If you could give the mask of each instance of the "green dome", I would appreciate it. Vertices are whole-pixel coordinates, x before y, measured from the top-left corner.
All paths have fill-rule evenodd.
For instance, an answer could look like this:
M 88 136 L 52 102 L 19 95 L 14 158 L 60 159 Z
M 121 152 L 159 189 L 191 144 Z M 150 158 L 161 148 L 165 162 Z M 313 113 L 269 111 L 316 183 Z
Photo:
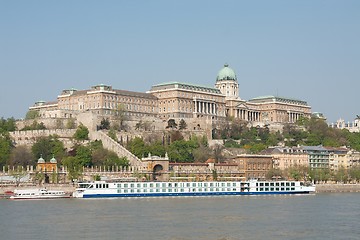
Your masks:
M 53 155 L 53 157 L 50 161 L 50 163 L 57 163 L 57 161 L 54 157 Z
M 234 70 L 229 67 L 228 68 L 228 64 L 225 64 L 223 68 L 218 73 L 216 81 L 230 80 L 237 81 L 237 78 L 235 73 Z
M 45 160 L 41 157 L 39 158 L 37 163 L 45 163 Z

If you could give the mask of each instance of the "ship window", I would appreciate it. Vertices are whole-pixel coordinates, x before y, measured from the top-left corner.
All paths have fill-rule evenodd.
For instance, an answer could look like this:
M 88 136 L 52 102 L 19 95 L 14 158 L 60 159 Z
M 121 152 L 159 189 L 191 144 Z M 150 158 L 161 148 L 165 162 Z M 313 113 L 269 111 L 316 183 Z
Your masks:
M 197 190 L 200 192 L 203 190 L 200 188 Z
M 182 188 L 179 190 L 182 192 L 184 192 L 184 189 Z
M 130 183 L 130 187 L 133 188 L 134 186 L 133 182 L 131 185 Z
M 147 189 L 142 189 L 144 190 L 142 191 L 146 193 L 147 191 Z
M 295 186 L 295 183 L 293 182 L 292 181 L 291 186 Z
M 269 191 L 269 188 L 265 188 L 265 191 Z
M 128 186 L 127 182 L 125 185 L 124 183 L 124 187 L 127 188 Z
M 284 182 L 281 182 L 281 186 L 284 186 Z
M 137 189 L 138 194 L 140 192 L 142 191 L 139 189 Z
M 129 191 L 126 189 L 124 189 L 124 193 L 127 193 Z
M 264 186 L 264 183 L 260 183 L 260 186 Z
M 259 191 L 263 191 L 264 189 L 265 188 L 260 188 Z
M 231 185 L 231 183 L 227 183 L 227 186 L 230 187 Z
M 269 186 L 269 183 L 265 183 L 265 186 Z
M 279 186 L 279 183 L 277 181 L 276 186 Z
M 159 190 L 157 187 L 156 192 L 160 192 L 160 188 Z
M 150 192 L 153 192 L 153 189 L 151 187 Z
M 236 183 L 233 183 L 234 188 L 236 185 Z
M 168 192 L 172 192 L 172 189 L 168 189 Z
M 210 187 L 213 187 L 213 183 L 210 183 Z
M 296 188 L 292 188 L 290 189 L 294 191 L 295 189 Z
M 160 183 L 156 183 L 156 187 L 160 187 Z
M 137 185 L 138 189 L 141 185 L 139 182 Z
M 207 187 L 207 183 L 203 183 L 205 184 L 202 186 Z
M 279 191 L 279 188 L 276 188 L 276 191 Z
M 134 189 L 131 189 L 131 193 L 135 192 L 134 191 Z
M 272 182 L 271 181 L 270 186 L 274 186 L 274 183 Z
M 145 184 L 144 182 L 143 187 L 146 188 L 147 186 L 146 182 Z
M 150 183 L 150 187 L 152 188 L 153 187 L 153 183 Z
M 284 191 L 284 188 L 281 188 L 281 191 Z
M 213 191 L 213 188 L 210 188 L 210 191 Z
M 286 182 L 286 186 L 290 186 L 290 183 L 288 182 Z
M 286 191 L 289 191 L 290 189 L 291 188 L 286 188 Z
M 270 188 L 271 191 L 274 191 L 274 188 Z

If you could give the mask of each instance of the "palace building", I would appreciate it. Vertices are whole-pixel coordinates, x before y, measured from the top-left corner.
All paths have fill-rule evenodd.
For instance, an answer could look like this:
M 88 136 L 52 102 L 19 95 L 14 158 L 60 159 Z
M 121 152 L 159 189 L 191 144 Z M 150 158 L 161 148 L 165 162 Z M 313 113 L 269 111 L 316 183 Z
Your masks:
M 65 90 L 58 96 L 56 101 L 48 102 L 40 101 L 28 109 L 39 111 L 41 118 L 65 118 L 76 117 L 77 114 L 83 112 L 90 112 L 104 116 L 113 114 L 120 110 L 133 119 L 148 117 L 165 120 L 170 118 L 185 119 L 223 119 L 230 117 L 246 121 L 255 125 L 278 123 L 291 123 L 296 122 L 300 117 L 311 117 L 311 108 L 306 101 L 289 98 L 274 96 L 269 96 L 257 97 L 247 101 L 239 98 L 239 86 L 237 77 L 233 69 L 226 64 L 218 73 L 214 87 L 209 87 L 186 83 L 176 82 L 163 83 L 154 85 L 145 93 L 114 89 L 112 86 L 104 85 L 103 84 L 94 86 L 87 90 L 81 90 L 71 89 Z

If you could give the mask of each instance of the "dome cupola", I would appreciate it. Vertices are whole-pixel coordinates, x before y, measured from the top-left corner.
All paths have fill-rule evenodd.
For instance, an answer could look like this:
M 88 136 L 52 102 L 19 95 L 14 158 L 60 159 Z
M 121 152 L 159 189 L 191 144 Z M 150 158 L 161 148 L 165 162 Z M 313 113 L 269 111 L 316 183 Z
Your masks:
M 45 163 L 45 161 L 42 157 L 41 155 L 37 162 L 38 163 Z
M 224 66 L 219 72 L 216 79 L 217 83 L 219 81 L 225 81 L 230 80 L 237 81 L 237 78 L 235 73 L 233 69 L 229 67 L 229 65 L 228 64 L 224 64 Z

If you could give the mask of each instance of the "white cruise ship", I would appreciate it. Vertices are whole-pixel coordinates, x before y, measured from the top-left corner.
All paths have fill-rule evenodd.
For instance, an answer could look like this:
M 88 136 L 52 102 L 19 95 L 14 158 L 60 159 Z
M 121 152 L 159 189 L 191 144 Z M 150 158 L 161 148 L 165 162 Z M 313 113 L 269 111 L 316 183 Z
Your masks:
M 243 182 L 235 181 L 232 182 L 228 181 L 194 182 L 116 182 L 100 181 L 79 183 L 78 187 L 73 194 L 73 197 L 80 198 L 95 198 L 118 197 L 149 197 L 172 196 L 209 196 L 232 195 L 254 195 L 277 194 L 307 194 L 315 192 L 315 186 L 297 181 L 254 181 L 252 180 Z

